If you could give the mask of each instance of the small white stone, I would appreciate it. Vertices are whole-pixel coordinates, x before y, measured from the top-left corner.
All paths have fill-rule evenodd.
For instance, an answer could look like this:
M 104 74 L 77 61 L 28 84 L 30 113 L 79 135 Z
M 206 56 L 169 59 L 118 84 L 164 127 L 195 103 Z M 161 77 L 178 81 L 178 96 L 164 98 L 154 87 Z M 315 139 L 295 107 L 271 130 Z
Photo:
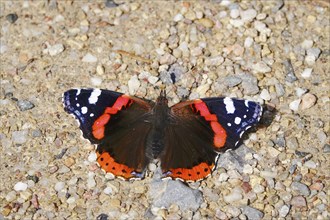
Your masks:
M 301 99 L 298 99 L 293 101 L 289 104 L 289 108 L 294 111 L 298 111 L 300 102 L 301 102 Z
M 229 175 L 226 173 L 221 173 L 219 176 L 218 180 L 221 182 L 225 182 L 226 181 L 229 179 Z
M 225 202 L 228 203 L 230 203 L 241 200 L 243 198 L 242 193 L 242 191 L 240 189 L 236 188 L 234 188 L 230 194 L 223 197 Z
M 312 47 L 313 45 L 313 41 L 311 40 L 304 40 L 301 44 L 302 48 L 304 49 L 308 49 Z
M 262 176 L 264 178 L 276 178 L 277 176 L 277 172 L 275 171 L 260 171 L 260 176 Z
M 290 206 L 286 205 L 283 205 L 279 210 L 279 216 L 283 218 L 287 216 L 290 210 Z
M 240 14 L 239 10 L 235 8 L 236 9 L 232 9 L 230 12 L 230 17 L 234 19 L 236 19 Z
M 253 9 L 248 9 L 244 11 L 242 11 L 241 10 L 240 15 L 243 21 L 245 22 L 249 22 L 253 20 L 257 15 L 257 11 Z
M 91 80 L 91 84 L 94 86 L 100 86 L 102 83 L 102 79 L 98 77 L 92 77 Z
M 71 204 L 75 202 L 76 201 L 75 197 L 72 197 L 68 198 L 66 202 L 69 204 Z
M 65 184 L 64 182 L 63 182 L 57 182 L 55 185 L 54 189 L 56 190 L 54 191 L 60 192 L 63 188 L 64 190 Z
M 102 65 L 98 65 L 96 68 L 96 73 L 100 75 L 103 75 L 105 72 L 105 70 L 103 66 Z
M 54 56 L 59 54 L 64 51 L 65 48 L 64 48 L 63 44 L 56 44 L 48 48 L 48 52 L 50 56 Z
M 266 73 L 271 72 L 271 68 L 265 63 L 262 61 L 261 61 L 257 63 L 252 65 L 253 70 L 256 72 L 262 73 Z
M 316 57 L 313 55 L 307 55 L 305 58 L 305 63 L 310 66 L 314 65 L 316 60 Z
M 91 163 L 96 161 L 97 157 L 96 153 L 95 152 L 91 152 L 88 157 L 88 161 L 91 162 Z
M 315 104 L 317 100 L 316 96 L 310 93 L 307 93 L 302 96 L 301 107 L 302 110 L 308 109 L 315 105 Z
M 243 168 L 243 173 L 248 174 L 252 174 L 253 172 L 253 167 L 251 165 L 247 164 L 245 164 Z
M 200 85 L 198 88 L 197 86 L 196 92 L 198 93 L 200 97 L 204 97 L 207 91 L 209 90 L 210 86 L 209 84 L 204 84 Z
M 244 46 L 246 48 L 247 48 L 251 47 L 254 42 L 254 41 L 252 37 L 248 37 L 245 39 Z
M 112 194 L 113 190 L 111 187 L 106 187 L 103 191 L 104 193 L 108 195 Z
M 130 80 L 128 82 L 129 94 L 134 95 L 140 86 L 141 83 L 140 82 L 138 79 L 137 75 L 133 75 L 135 76 L 132 76 Z
M 263 89 L 260 94 L 260 98 L 262 98 L 264 100 L 268 101 L 272 98 L 271 97 L 269 93 L 268 90 L 264 89 Z
M 5 198 L 7 202 L 11 202 L 15 200 L 16 198 L 16 192 L 14 191 L 10 191 L 6 196 Z
M 82 62 L 93 63 L 97 62 L 97 57 L 96 57 L 89 53 L 88 53 L 82 58 Z
M 240 19 L 230 19 L 229 21 L 232 26 L 236 27 L 240 27 L 244 25 L 244 21 Z
M 149 76 L 148 78 L 149 84 L 150 82 L 153 86 L 159 79 L 159 78 L 155 76 L 151 76 L 153 75 Z
M 317 164 L 313 161 L 311 160 L 307 161 L 304 163 L 305 168 L 306 167 L 312 169 L 316 169 L 317 168 Z
M 310 78 L 312 74 L 313 69 L 311 68 L 306 68 L 301 74 L 302 77 L 305 78 Z
M 178 13 L 180 14 L 175 15 L 173 20 L 176 22 L 178 22 L 182 20 L 184 18 L 182 14 Z
M 307 89 L 305 89 L 297 87 L 296 89 L 295 87 L 296 93 L 296 94 L 299 98 L 300 97 L 307 92 Z
M 21 182 L 17 182 L 14 187 L 14 190 L 17 191 L 25 191 L 27 189 L 28 185 L 25 183 Z

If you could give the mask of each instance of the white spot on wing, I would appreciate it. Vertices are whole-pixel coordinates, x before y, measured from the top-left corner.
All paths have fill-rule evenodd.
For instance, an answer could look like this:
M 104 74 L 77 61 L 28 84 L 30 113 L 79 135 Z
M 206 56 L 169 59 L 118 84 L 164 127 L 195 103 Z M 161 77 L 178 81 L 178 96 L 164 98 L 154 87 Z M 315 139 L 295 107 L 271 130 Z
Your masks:
M 249 101 L 248 100 L 244 100 L 246 101 L 244 102 L 246 107 L 249 107 Z
M 80 107 L 80 104 L 78 103 L 75 105 L 78 107 Z
M 239 117 L 235 117 L 235 122 L 234 120 L 235 124 L 239 125 L 241 121 L 241 118 Z
M 228 126 L 231 127 L 231 123 L 227 123 Z
M 228 97 L 226 97 L 225 99 L 224 97 L 224 102 L 226 109 L 226 110 L 228 114 L 232 114 L 236 111 L 235 110 L 234 104 L 232 99 Z
M 81 89 L 77 89 L 77 91 L 76 96 L 77 96 L 81 93 Z
M 91 112 L 90 117 L 93 117 L 95 115 L 92 113 Z
M 81 112 L 82 114 L 86 114 L 88 110 L 88 108 L 84 106 L 81 108 Z
M 244 115 L 243 118 L 246 118 L 247 116 L 248 115 Z
M 94 89 L 91 94 L 88 100 L 90 104 L 95 104 L 98 100 L 99 95 L 101 94 L 101 90 L 99 89 Z

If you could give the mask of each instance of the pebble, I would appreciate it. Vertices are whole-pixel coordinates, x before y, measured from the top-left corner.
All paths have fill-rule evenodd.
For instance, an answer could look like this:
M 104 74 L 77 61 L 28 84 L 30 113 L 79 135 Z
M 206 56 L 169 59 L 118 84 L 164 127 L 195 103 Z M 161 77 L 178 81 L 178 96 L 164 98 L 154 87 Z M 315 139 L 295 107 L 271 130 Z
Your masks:
M 248 9 L 244 11 L 242 11 L 241 10 L 240 15 L 243 22 L 251 22 L 257 15 L 257 11 L 253 9 Z
M 8 21 L 11 23 L 15 23 L 17 21 L 18 17 L 19 16 L 15 13 L 11 13 L 11 14 L 6 15 L 7 22 Z
M 299 182 L 293 182 L 291 185 L 292 190 L 296 191 L 296 192 L 300 194 L 298 195 L 302 195 L 306 197 L 310 195 L 310 191 L 307 185 L 304 184 Z
M 266 73 L 271 72 L 271 69 L 265 62 L 261 61 L 257 63 L 252 65 L 252 69 L 257 73 Z
M 242 209 L 242 213 L 247 216 L 248 219 L 259 220 L 263 218 L 264 214 L 264 213 L 255 208 L 248 206 L 244 206 L 246 207 L 240 208 Z
M 141 84 L 137 76 L 138 75 L 133 75 L 135 76 L 132 76 L 128 82 L 129 94 L 134 95 L 140 86 Z
M 227 76 L 223 79 L 223 83 L 227 86 L 230 87 L 234 87 L 238 85 L 242 82 L 242 79 L 236 76 L 230 75 L 231 76 Z
M 17 182 L 14 186 L 14 190 L 17 191 L 25 191 L 28 187 L 29 186 L 25 183 L 21 182 Z
M 297 208 L 307 207 L 305 206 L 307 206 L 306 199 L 302 196 L 297 196 L 293 197 L 291 201 L 291 205 Z
M 308 49 L 307 50 L 307 56 L 311 56 L 315 57 L 316 60 L 320 55 L 321 53 L 321 50 L 318 48 L 310 48 Z
M 96 185 L 96 183 L 94 178 L 95 174 L 93 172 L 89 172 L 88 175 L 87 184 L 87 188 L 89 189 L 93 189 Z
M 234 217 L 234 218 L 240 215 L 241 214 L 241 210 L 238 208 L 234 206 L 229 205 L 228 207 L 227 205 L 227 209 L 226 212 L 232 216 L 230 217 Z
M 178 22 L 182 20 L 183 20 L 184 16 L 183 18 L 183 15 L 179 13 L 180 14 L 176 14 L 173 19 L 173 21 Z
M 308 49 L 312 47 L 313 46 L 313 42 L 314 41 L 310 40 L 305 39 L 301 44 L 301 46 L 302 48 L 307 50 Z
M 88 157 L 88 161 L 91 162 L 91 163 L 96 161 L 97 157 L 96 153 L 95 152 L 91 152 Z
M 289 212 L 291 207 L 288 205 L 283 205 L 279 210 L 279 216 L 284 218 L 285 217 L 287 216 Z
M 153 76 L 152 75 L 148 77 L 148 82 L 152 84 L 153 85 L 157 84 L 155 83 L 158 82 L 159 78 L 160 77 Z
M 290 101 L 289 108 L 294 111 L 298 111 L 299 107 L 300 102 L 301 104 L 301 99 L 296 99 L 298 100 L 295 100 L 291 102 Z
M 324 187 L 324 185 L 320 182 L 317 182 L 313 183 L 310 187 L 309 186 L 310 190 L 314 190 L 321 191 Z
M 302 96 L 301 107 L 302 110 L 308 109 L 315 105 L 315 104 L 317 100 L 316 96 L 310 93 L 307 93 Z
M 212 28 L 214 26 L 214 22 L 210 19 L 206 18 L 202 18 L 198 20 L 197 21 L 197 22 L 207 28 Z
M 239 18 L 237 17 L 241 14 L 240 13 L 239 9 L 235 8 L 231 10 L 230 11 L 230 17 L 234 19 Z
M 179 206 L 181 210 L 185 210 L 190 209 L 195 211 L 199 208 L 203 201 L 202 193 L 199 190 L 188 187 L 179 181 L 174 181 L 170 180 L 168 181 L 159 181 L 151 183 L 149 193 L 150 197 L 153 199 L 152 206 L 157 207 L 163 207 L 168 208 L 171 204 L 175 203 Z
M 91 79 L 91 83 L 92 85 L 97 87 L 101 85 L 102 83 L 102 78 L 98 77 L 91 77 L 90 81 Z
M 304 164 L 305 167 L 312 169 L 316 169 L 317 167 L 316 163 L 314 161 L 310 160 L 308 162 L 307 160 Z
M 10 191 L 6 196 L 5 198 L 7 202 L 11 202 L 15 200 L 16 198 L 16 192 L 14 191 Z
M 234 188 L 231 192 L 230 194 L 224 196 L 223 198 L 225 202 L 229 204 L 230 203 L 241 200 L 243 198 L 241 189 L 237 188 Z
M 96 73 L 99 75 L 103 75 L 105 73 L 105 69 L 102 65 L 98 65 L 96 68 Z
M 302 77 L 305 78 L 310 78 L 312 74 L 313 69 L 311 68 L 308 68 L 304 69 L 304 70 L 301 74 Z
M 35 105 L 31 102 L 27 100 L 19 100 L 18 102 L 17 100 L 17 104 L 20 110 L 20 111 L 24 111 L 29 110 L 35 107 Z
M 63 44 L 56 44 L 52 46 L 51 45 L 48 49 L 48 52 L 50 56 L 55 56 L 59 54 L 65 50 L 63 49 L 65 49 Z
M 323 152 L 326 153 L 330 153 L 330 145 L 329 144 L 325 144 L 323 148 Z
M 93 55 L 89 53 L 88 53 L 82 58 L 82 62 L 91 63 L 93 63 L 97 62 L 97 57 L 96 57 Z
M 219 66 L 224 62 L 224 58 L 221 56 L 215 56 L 213 57 L 207 57 L 205 60 L 205 65 L 208 66 Z
M 57 182 L 54 187 L 55 191 L 59 192 L 63 190 L 65 186 L 65 183 L 63 182 Z
M 301 88 L 297 87 L 299 88 L 295 88 L 296 92 L 296 94 L 299 98 L 300 97 L 305 94 L 308 90 L 306 89 Z
M 16 131 L 12 132 L 12 139 L 15 144 L 24 144 L 27 140 L 28 130 L 24 130 L 20 131 Z
M 260 98 L 261 98 L 266 101 L 268 101 L 272 98 L 271 97 L 269 93 L 268 90 L 264 89 L 263 89 L 260 94 Z
M 220 182 L 224 182 L 228 180 L 229 179 L 229 175 L 226 173 L 221 173 L 219 176 L 218 181 Z
M 284 60 L 283 64 L 285 67 L 286 75 L 285 80 L 288 82 L 292 83 L 297 80 L 297 77 L 295 76 L 294 69 L 290 60 L 289 59 L 285 61 Z

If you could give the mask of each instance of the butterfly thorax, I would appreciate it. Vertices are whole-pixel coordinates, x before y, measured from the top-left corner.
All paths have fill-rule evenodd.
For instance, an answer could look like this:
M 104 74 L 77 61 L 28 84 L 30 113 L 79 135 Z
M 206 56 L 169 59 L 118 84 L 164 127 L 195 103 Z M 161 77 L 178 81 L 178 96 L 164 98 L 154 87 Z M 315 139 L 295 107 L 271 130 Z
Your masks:
M 169 122 L 169 113 L 170 109 L 168 106 L 168 101 L 166 97 L 161 94 L 158 98 L 153 108 L 152 113 L 150 119 L 152 127 L 148 136 L 147 141 L 146 151 L 148 152 L 148 157 L 151 159 L 156 159 L 163 150 L 164 146 L 164 133 L 167 126 Z

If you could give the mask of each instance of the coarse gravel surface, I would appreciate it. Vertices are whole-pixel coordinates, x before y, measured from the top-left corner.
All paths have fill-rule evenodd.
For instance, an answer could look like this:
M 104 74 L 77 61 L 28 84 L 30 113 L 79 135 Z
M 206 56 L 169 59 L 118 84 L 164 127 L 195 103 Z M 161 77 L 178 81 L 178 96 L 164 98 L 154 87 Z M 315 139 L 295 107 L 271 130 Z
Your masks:
M 127 1 L 123 0 L 107 1 L 58 1 L 54 0 L 18 1 L 0 0 L 0 74 L 1 78 L 0 99 L 0 219 L 225 219 L 330 219 L 329 195 L 330 171 L 330 44 L 330 4 L 328 0 L 302 1 L 291 0 L 245 1 L 223 0 L 187 1 Z M 259 126 L 249 131 L 240 147 L 221 155 L 217 169 L 205 180 L 187 185 L 179 181 L 168 180 L 160 181 L 159 163 L 149 165 L 149 172 L 145 179 L 140 181 L 123 181 L 101 171 L 95 161 L 94 147 L 82 138 L 76 121 L 63 110 L 61 98 L 63 92 L 71 88 L 92 87 L 118 91 L 152 100 L 156 100 L 161 85 L 165 85 L 170 106 L 182 100 L 204 97 L 228 96 L 254 100 L 264 105 L 264 113 Z

